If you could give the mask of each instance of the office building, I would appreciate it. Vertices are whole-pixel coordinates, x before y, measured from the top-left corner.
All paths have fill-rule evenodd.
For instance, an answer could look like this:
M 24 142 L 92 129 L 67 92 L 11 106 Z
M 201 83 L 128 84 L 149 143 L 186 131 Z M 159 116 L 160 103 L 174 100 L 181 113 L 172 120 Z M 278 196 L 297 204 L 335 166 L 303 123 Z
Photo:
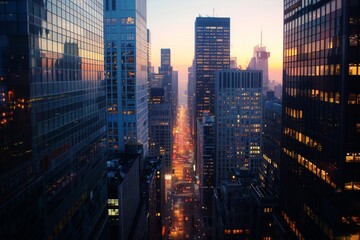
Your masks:
M 215 118 L 216 160 L 216 166 L 215 170 L 216 180 L 216 186 L 220 186 L 222 180 L 226 180 L 229 174 L 230 168 L 243 167 L 248 167 L 251 172 L 256 173 L 261 163 L 262 107 L 262 75 L 261 71 L 255 70 L 251 71 L 247 70 L 226 70 L 216 72 L 216 79 L 215 92 L 217 97 L 216 101 Z
M 280 98 L 278 99 L 282 99 L 282 95 L 283 91 L 282 93 L 283 88 L 282 84 L 278 84 L 274 85 L 274 91 L 275 97 Z
M 173 141 L 172 137 L 171 108 L 171 103 L 166 101 L 166 92 L 164 88 L 150 88 L 149 109 L 149 156 L 154 157 L 163 156 L 163 167 L 167 174 L 172 172 L 172 147 Z
M 280 239 L 274 233 L 275 226 L 278 220 L 278 216 L 275 210 L 278 205 L 279 200 L 280 176 L 281 132 L 282 129 L 281 124 L 282 109 L 280 101 L 274 97 L 274 91 L 268 91 L 267 94 L 263 110 L 263 125 L 262 148 L 262 161 L 258 172 L 259 182 L 260 183 L 252 185 L 251 190 L 253 199 L 252 203 L 253 215 L 252 231 L 255 239 Z
M 200 197 L 201 205 L 203 209 L 203 215 L 211 217 L 212 213 L 212 202 L 213 192 L 215 181 L 215 121 L 213 116 L 210 116 L 208 112 L 204 112 L 202 122 L 198 122 L 197 127 L 197 147 L 196 170 L 196 174 L 198 177 L 200 185 Z
M 173 113 L 174 119 L 176 119 L 178 115 L 177 115 L 179 104 L 179 79 L 179 75 L 178 71 L 174 70 L 172 74 L 172 103 Z M 176 124 L 176 120 L 174 120 L 174 125 Z
M 163 88 L 164 75 L 162 74 L 151 72 L 151 75 L 149 79 L 150 81 L 149 88 Z
M 174 126 L 176 122 L 177 102 L 178 87 L 177 72 L 173 71 L 173 69 L 171 65 L 171 50 L 167 48 L 165 49 L 161 49 L 161 65 L 158 72 L 163 76 L 162 81 L 162 87 L 165 89 L 166 93 L 166 102 L 172 103 L 171 104 L 171 114 L 172 126 Z
M 106 88 L 107 132 L 109 147 L 112 152 L 125 152 L 125 144 L 142 144 L 144 157 L 148 155 L 148 60 L 149 53 L 148 32 L 146 26 L 146 0 L 137 0 L 111 1 L 104 2 L 104 10 L 105 74 Z
M 217 70 L 224 70 L 230 68 L 230 18 L 201 17 L 197 17 L 195 23 L 195 61 L 196 73 L 195 77 L 196 81 L 196 116 L 201 122 L 202 113 L 205 111 L 209 111 L 210 115 L 214 115 L 215 103 L 215 77 L 214 72 Z
M 258 185 L 258 183 L 252 184 L 250 189 L 251 195 L 251 225 L 252 239 L 268 239 L 266 240 L 275 239 L 281 239 L 274 237 L 274 218 L 273 214 L 274 210 L 277 205 L 277 201 L 278 199 L 274 197 L 266 191 L 264 187 Z
M 151 33 L 150 29 L 147 29 L 147 59 L 148 75 L 148 84 L 149 86 L 151 74 L 153 71 L 152 72 L 151 56 Z
M 263 146 L 262 151 L 262 156 L 263 160 L 259 170 L 259 174 L 260 180 L 261 185 L 270 196 L 279 197 L 280 181 L 280 170 L 281 140 L 281 133 L 282 127 L 281 123 L 282 111 L 282 106 L 280 101 L 274 99 L 272 100 L 266 101 L 264 108 L 263 121 L 263 133 L 262 142 Z
M 103 77 L 103 1 L 30 1 L 5 1 L 1 3 L 2 19 L 0 23 L 0 114 L 1 118 L 0 131 L 0 239 L 78 239 L 100 239 L 106 220 L 106 193 L 104 152 L 105 148 L 103 141 L 105 134 L 105 97 Z
M 358 1 L 325 0 L 311 1 L 295 1 L 285 0 L 284 5 L 284 68 L 282 122 L 283 126 L 282 145 L 280 201 L 280 207 L 282 218 L 286 222 L 290 235 L 287 239 L 293 238 L 300 239 L 358 239 L 360 235 L 360 193 L 360 153 L 360 76 L 360 64 L 359 21 L 360 5 Z
M 173 73 L 173 69 L 171 65 L 171 50 L 169 49 L 161 49 L 161 65 L 158 70 L 158 73 L 162 75 L 163 77 L 162 87 L 165 89 L 167 98 L 166 101 L 172 103 L 173 101 L 173 91 L 172 93 L 173 88 L 172 81 Z
M 196 75 L 195 67 L 195 63 L 193 59 L 193 63 L 192 66 L 188 68 L 188 77 L 187 96 L 188 98 L 187 105 L 189 117 L 190 129 L 191 136 L 194 136 L 195 132 L 196 111 L 196 100 L 195 96 L 196 86 L 196 82 L 195 73 Z
M 146 178 L 148 185 L 148 207 L 149 217 L 148 215 L 149 223 L 149 239 L 154 240 L 161 239 L 162 235 L 162 227 L 168 219 L 164 218 L 165 214 L 165 181 L 164 176 L 165 178 L 165 173 L 163 167 L 162 160 L 161 156 L 156 158 L 150 158 L 147 165 L 148 173 Z
M 141 210 L 142 205 L 140 203 L 141 198 L 140 193 L 140 164 L 142 156 L 141 152 L 136 151 L 127 145 L 126 148 L 126 152 L 107 161 L 107 175 L 108 197 L 108 213 L 109 239 L 133 239 L 136 234 L 136 223 L 139 222 L 138 211 Z
M 226 240 L 239 239 L 254 239 L 254 232 L 252 232 L 253 215 L 252 208 L 252 203 L 251 186 L 256 183 L 255 175 L 251 174 L 246 166 L 239 168 L 233 168 L 229 170 L 227 179 L 222 182 L 221 185 L 214 189 L 214 197 L 213 222 L 214 234 L 212 239 L 222 239 Z

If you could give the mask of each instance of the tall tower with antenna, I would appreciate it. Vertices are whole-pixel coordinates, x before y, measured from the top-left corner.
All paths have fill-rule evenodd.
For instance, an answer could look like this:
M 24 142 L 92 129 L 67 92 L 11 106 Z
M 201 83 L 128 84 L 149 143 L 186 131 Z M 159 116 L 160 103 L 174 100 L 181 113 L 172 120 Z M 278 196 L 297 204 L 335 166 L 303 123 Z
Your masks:
M 266 93 L 269 89 L 269 85 L 268 64 L 268 59 L 270 56 L 270 52 L 266 52 L 266 46 L 263 46 L 263 33 L 261 28 L 260 39 L 260 45 L 256 45 L 254 48 L 253 56 L 249 63 L 248 67 L 246 68 L 249 70 L 262 70 L 263 72 L 263 93 L 266 94 Z

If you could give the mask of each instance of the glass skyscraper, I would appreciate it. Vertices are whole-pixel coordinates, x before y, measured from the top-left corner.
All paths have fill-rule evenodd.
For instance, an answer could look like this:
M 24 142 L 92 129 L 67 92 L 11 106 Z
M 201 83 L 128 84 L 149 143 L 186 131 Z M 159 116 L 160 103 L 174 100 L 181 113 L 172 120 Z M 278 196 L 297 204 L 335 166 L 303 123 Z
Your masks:
M 86 239 L 90 237 L 98 239 L 106 219 L 106 192 L 104 152 L 105 148 L 103 142 L 105 131 L 105 97 L 103 77 L 103 1 L 92 0 L 86 1 L 22 1 L 2 1 L 0 7 L 0 168 L 0 239 Z
M 210 115 L 214 115 L 215 101 L 215 93 L 214 89 L 215 85 L 215 78 L 214 71 L 219 70 L 230 69 L 230 18 L 199 17 L 197 17 L 195 23 L 195 55 L 196 77 L 196 116 L 201 122 L 202 112 L 206 111 L 210 111 Z
M 280 213 L 287 225 L 292 238 L 301 239 L 359 239 L 360 235 L 360 92 L 360 52 L 359 33 L 360 5 L 359 1 L 332 0 L 284 0 L 284 67 L 282 150 L 282 156 L 280 168 L 281 176 L 280 199 Z
M 122 1 L 110 0 L 104 0 L 104 10 L 105 62 L 106 99 L 108 140 L 110 148 L 113 152 L 125 152 L 125 144 L 142 144 L 146 156 L 148 152 L 148 82 L 148 48 L 146 20 L 146 0 L 126 0 Z

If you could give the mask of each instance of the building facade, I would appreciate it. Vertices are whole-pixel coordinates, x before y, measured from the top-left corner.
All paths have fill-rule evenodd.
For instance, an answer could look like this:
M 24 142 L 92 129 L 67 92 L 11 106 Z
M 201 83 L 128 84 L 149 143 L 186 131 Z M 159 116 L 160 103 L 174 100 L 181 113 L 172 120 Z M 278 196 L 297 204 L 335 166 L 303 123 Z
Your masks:
M 303 239 L 356 239 L 360 237 L 359 221 L 360 211 L 359 203 L 360 177 L 360 123 L 360 77 L 359 30 L 360 5 L 358 1 L 325 0 L 311 1 L 295 1 L 285 0 L 284 5 L 284 71 L 282 120 L 283 124 L 282 135 L 282 145 L 280 203 L 281 215 L 287 225 L 292 238 Z
M 216 82 L 215 89 L 217 98 L 216 101 L 215 115 L 216 165 L 215 171 L 216 179 L 216 186 L 220 186 L 222 180 L 227 180 L 231 168 L 240 167 L 248 167 L 251 172 L 257 172 L 261 162 L 262 108 L 262 75 L 261 71 L 228 70 L 226 71 L 220 71 L 216 72 Z
M 194 136 L 195 132 L 196 111 L 196 98 L 195 94 L 196 86 L 196 80 L 195 76 L 196 74 L 195 67 L 195 63 L 193 59 L 193 63 L 192 66 L 188 68 L 188 76 L 187 95 L 188 99 L 187 103 L 188 113 L 189 114 L 190 130 L 191 136 Z
M 163 168 L 166 173 L 171 173 L 172 169 L 172 148 L 173 140 L 172 134 L 171 103 L 166 101 L 166 93 L 164 88 L 150 88 L 149 109 L 149 156 L 154 157 L 163 156 Z
M 106 195 L 104 151 L 106 147 L 102 140 L 105 136 L 105 97 L 103 75 L 103 1 L 6 1 L 1 4 L 2 19 L 0 23 L 0 97 L 1 122 L 0 127 L 0 184 L 0 239 L 78 239 L 99 238 L 106 221 Z
M 179 99 L 179 72 L 175 70 L 174 69 L 172 76 L 172 101 L 173 115 L 175 120 L 174 121 L 174 127 L 176 123 L 176 119 L 178 115 Z
M 135 234 L 136 223 L 139 222 L 138 210 L 141 206 L 140 201 L 140 169 L 141 155 L 136 151 L 134 152 L 128 149 L 127 149 L 125 153 L 114 159 L 107 161 L 107 174 L 108 196 L 108 217 L 109 239 L 133 239 Z
M 213 235 L 212 239 L 222 239 L 226 240 L 245 239 L 263 239 L 261 238 L 254 238 L 255 234 L 252 230 L 253 218 L 253 212 L 252 210 L 253 200 L 251 192 L 251 188 L 252 184 L 256 183 L 256 179 L 254 175 L 251 174 L 245 166 L 240 168 L 232 168 L 229 172 L 228 179 L 223 181 L 220 186 L 214 189 L 213 223 Z
M 218 70 L 230 69 L 230 18 L 199 17 L 197 17 L 195 23 L 195 57 L 196 77 L 195 75 L 196 83 L 196 116 L 201 122 L 202 113 L 205 111 L 209 111 L 210 115 L 214 115 L 215 105 L 215 77 L 214 72 Z
M 104 3 L 104 40 L 106 95 L 107 121 L 107 132 L 109 146 L 112 152 L 125 152 L 125 144 L 143 144 L 144 156 L 148 155 L 148 99 L 147 95 L 148 91 L 148 39 L 146 23 L 147 15 L 146 0 L 136 0 L 112 1 L 106 0 Z
M 161 50 L 161 65 L 159 68 L 159 74 L 163 76 L 162 83 L 162 87 L 165 89 L 166 93 L 166 102 L 169 102 L 171 105 L 171 112 L 172 126 L 174 126 L 176 122 L 176 118 L 178 94 L 178 78 L 177 71 L 173 71 L 173 67 L 171 65 L 171 49 L 165 48 Z
M 197 134 L 197 145 L 196 174 L 199 178 L 200 186 L 200 197 L 201 205 L 203 208 L 203 214 L 206 216 L 212 216 L 212 200 L 215 182 L 215 122 L 214 117 L 205 112 L 203 116 L 202 123 L 198 122 L 197 127 L 198 127 Z
M 281 103 L 277 100 L 270 100 L 265 103 L 263 110 L 263 127 L 262 150 L 262 156 L 263 160 L 260 167 L 259 172 L 259 176 L 261 185 L 270 196 L 279 197 L 280 187 L 280 170 L 281 140 L 281 135 L 282 127 L 281 123 L 282 111 L 282 107 Z

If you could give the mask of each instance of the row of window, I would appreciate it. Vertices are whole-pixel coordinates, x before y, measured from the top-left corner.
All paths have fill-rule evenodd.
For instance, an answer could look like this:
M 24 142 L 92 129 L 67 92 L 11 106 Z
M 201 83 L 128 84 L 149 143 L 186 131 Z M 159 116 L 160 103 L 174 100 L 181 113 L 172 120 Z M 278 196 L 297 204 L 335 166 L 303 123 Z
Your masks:
M 302 133 L 292 129 L 288 128 L 284 128 L 284 134 L 291 137 L 296 140 L 316 150 L 321 151 L 322 149 L 322 144 L 308 136 Z
M 309 66 L 293 67 L 285 67 L 285 69 L 286 75 L 291 76 L 329 76 L 340 75 L 340 64 L 330 64 L 328 65 L 313 65 Z M 349 70 L 349 74 L 352 75 L 357 75 L 356 66 L 355 64 L 355 69 L 353 65 L 350 73 L 350 68 Z M 359 74 L 360 72 L 360 66 L 359 68 Z
M 303 111 L 301 110 L 294 109 L 287 107 L 285 109 L 285 113 L 293 118 L 298 119 L 302 119 L 303 117 Z
M 303 96 L 308 97 L 319 100 L 319 101 L 333 103 L 339 104 L 340 102 L 340 93 L 338 92 L 329 92 L 323 91 L 316 89 L 305 89 L 303 90 L 295 88 L 285 88 L 285 93 L 290 96 L 295 97 Z M 356 95 L 352 96 L 351 97 L 351 102 L 356 101 Z M 358 101 L 360 102 L 360 95 Z M 350 97 L 350 93 L 349 96 Z
M 285 153 L 292 158 L 298 161 L 298 163 L 305 167 L 307 169 L 312 173 L 330 185 L 334 188 L 336 188 L 336 184 L 332 181 L 328 173 L 324 170 L 320 168 L 316 165 L 299 154 L 285 148 L 283 149 L 284 153 Z
M 288 225 L 289 227 L 294 233 L 298 238 L 300 240 L 305 240 L 305 239 L 302 235 L 298 229 L 296 225 L 296 222 L 291 219 L 283 210 L 282 213 L 283 218 Z
M 304 204 L 304 211 L 319 227 L 329 239 L 333 239 L 333 230 L 330 228 L 329 227 L 326 222 L 325 222 L 321 219 L 320 219 L 318 215 L 314 213 L 314 211 L 306 204 Z

